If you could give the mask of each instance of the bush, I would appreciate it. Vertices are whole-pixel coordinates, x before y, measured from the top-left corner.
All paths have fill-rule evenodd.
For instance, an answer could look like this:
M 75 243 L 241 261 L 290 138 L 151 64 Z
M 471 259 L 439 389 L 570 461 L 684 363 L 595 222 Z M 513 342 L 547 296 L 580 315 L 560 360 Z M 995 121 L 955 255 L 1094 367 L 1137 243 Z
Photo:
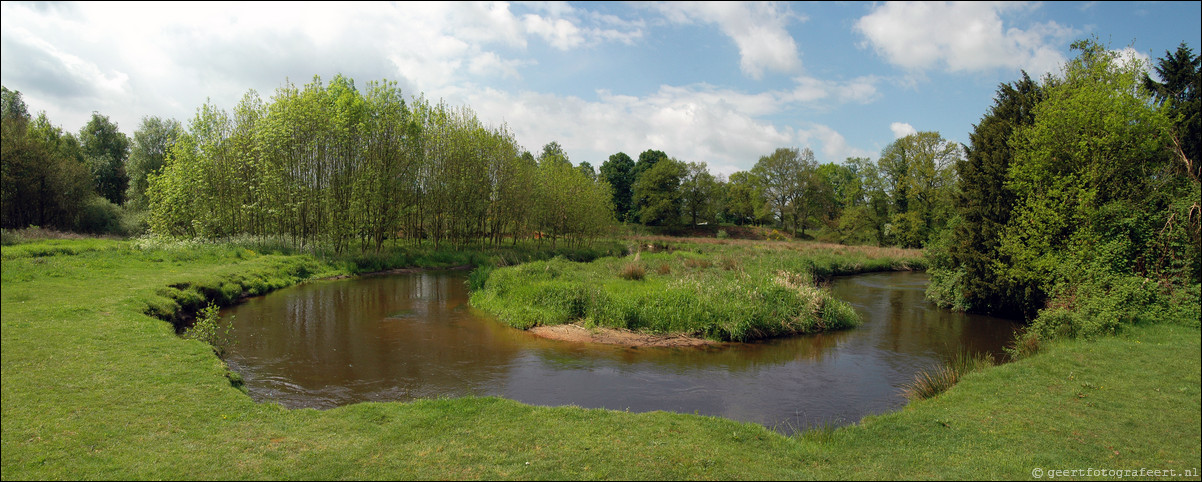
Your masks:
M 231 339 L 230 335 L 231 325 L 227 323 L 223 328 L 221 324 L 221 318 L 218 305 L 210 302 L 206 307 L 197 312 L 195 323 L 182 334 L 184 338 L 202 341 L 212 346 L 219 356 L 223 355 Z
M 93 196 L 85 202 L 80 214 L 77 225 L 78 231 L 94 234 L 119 234 L 122 227 L 122 213 L 120 207 L 101 196 Z

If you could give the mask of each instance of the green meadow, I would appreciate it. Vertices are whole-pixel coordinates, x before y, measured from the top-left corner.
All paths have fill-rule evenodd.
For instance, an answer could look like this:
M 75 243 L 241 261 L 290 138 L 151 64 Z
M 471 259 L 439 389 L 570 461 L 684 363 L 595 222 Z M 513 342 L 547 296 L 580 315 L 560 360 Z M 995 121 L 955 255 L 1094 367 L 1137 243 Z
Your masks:
M 267 254 L 242 247 L 198 244 L 179 246 L 87 239 L 30 242 L 2 247 L 2 448 L 0 458 L 3 479 L 684 479 L 1030 479 L 1037 470 L 1106 469 L 1195 471 L 1187 479 L 1199 478 L 1202 357 L 1196 320 L 1130 326 L 1113 337 L 1045 342 L 1034 355 L 969 373 L 945 393 L 845 427 L 813 430 L 788 438 L 761 426 L 717 418 L 664 412 L 636 413 L 568 407 L 537 407 L 497 398 L 436 399 L 404 403 L 363 403 L 322 411 L 256 403 L 240 390 L 210 345 L 178 337 L 172 324 L 158 317 L 172 307 L 266 291 L 310 279 L 350 274 L 349 265 L 297 254 Z M 711 253 L 644 255 L 639 260 L 666 262 L 679 276 L 687 259 L 712 258 L 720 271 L 723 245 Z M 648 280 L 659 266 L 651 262 Z

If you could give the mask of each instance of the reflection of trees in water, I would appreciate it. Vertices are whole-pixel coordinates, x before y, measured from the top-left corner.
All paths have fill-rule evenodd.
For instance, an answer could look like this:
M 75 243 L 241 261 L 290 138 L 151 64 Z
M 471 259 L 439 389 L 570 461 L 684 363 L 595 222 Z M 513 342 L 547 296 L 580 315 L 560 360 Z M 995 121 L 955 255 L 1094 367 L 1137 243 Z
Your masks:
M 473 388 L 495 377 L 504 375 L 504 370 L 521 351 L 516 338 L 498 330 L 482 329 L 466 308 L 467 296 L 463 274 L 424 273 L 411 275 L 366 278 L 307 284 L 256 299 L 234 309 L 237 342 L 229 356 L 241 365 L 254 364 L 260 377 L 283 379 L 303 389 L 320 390 L 329 386 L 346 385 L 352 393 L 389 390 L 401 398 L 406 394 L 471 394 Z
M 647 365 L 681 372 L 686 371 L 713 368 L 723 368 L 731 372 L 755 370 L 765 367 L 785 364 L 794 361 L 819 361 L 831 355 L 840 340 L 848 336 L 847 332 L 830 333 L 800 336 L 742 344 L 733 343 L 716 346 L 688 347 L 639 347 L 604 345 L 549 340 L 547 346 L 541 346 L 537 353 L 548 366 L 565 369 L 589 368 L 606 364 L 629 365 Z
M 938 308 L 925 300 L 923 289 L 913 289 L 925 285 L 927 275 L 922 273 L 897 272 L 860 275 L 843 279 L 831 286 L 835 296 L 855 305 L 867 322 L 858 329 L 874 331 L 872 338 L 880 350 L 890 353 L 924 355 L 946 360 L 963 351 L 974 353 L 987 352 L 1000 355 L 1004 346 L 1011 341 L 1017 324 L 1011 321 L 987 316 L 973 315 Z

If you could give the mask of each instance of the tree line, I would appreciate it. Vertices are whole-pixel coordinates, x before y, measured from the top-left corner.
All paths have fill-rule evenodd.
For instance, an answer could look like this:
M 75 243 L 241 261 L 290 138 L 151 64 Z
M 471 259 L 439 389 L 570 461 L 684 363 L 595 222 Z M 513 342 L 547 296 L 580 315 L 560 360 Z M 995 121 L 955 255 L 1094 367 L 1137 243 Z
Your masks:
M 1115 331 L 1124 324 L 1165 319 L 1198 321 L 1202 273 L 1202 207 L 1198 159 L 1202 134 L 1202 59 L 1184 44 L 1155 62 L 1156 81 L 1140 61 L 1124 59 L 1095 40 L 1083 40 L 1072 45 L 1077 55 L 1059 73 L 1037 81 L 1024 74 L 1020 80 L 999 86 L 993 106 L 972 131 L 966 157 L 955 165 L 959 179 L 950 226 L 927 250 L 933 265 L 928 296 L 941 304 L 963 310 L 998 313 L 1034 319 L 1032 332 L 1041 335 L 1092 335 Z
M 4 89 L 4 228 L 34 225 L 92 232 L 113 232 L 113 226 L 89 227 L 89 205 L 100 205 L 110 223 L 130 212 L 156 235 L 224 239 L 239 236 L 277 237 L 299 248 L 322 246 L 340 253 L 356 245 L 360 250 L 379 249 L 387 239 L 461 246 L 473 242 L 499 244 L 505 240 L 534 239 L 541 243 L 586 243 L 608 230 L 613 218 L 609 184 L 587 171 L 574 167 L 557 143 L 548 144 L 538 158 L 521 148 L 506 127 L 486 127 L 469 108 L 429 102 L 421 96 L 408 102 L 393 82 L 372 82 L 361 92 L 351 79 L 337 75 L 327 86 L 318 78 L 303 87 L 285 84 L 267 102 L 250 90 L 230 113 L 206 103 L 186 128 L 174 120 L 146 117 L 131 141 L 106 117 L 96 114 L 78 137 L 50 125 L 44 114 L 32 123 L 19 93 Z
M 799 237 L 814 237 L 847 244 L 872 244 L 920 247 L 944 227 L 951 216 L 951 202 L 956 186 L 955 164 L 964 156 L 962 146 L 947 140 L 936 132 L 919 132 L 896 140 L 886 147 L 877 161 L 866 158 L 850 158 L 841 163 L 819 163 L 809 148 L 779 148 L 761 157 L 751 170 L 733 173 L 725 180 L 710 173 L 704 164 L 683 162 L 654 149 L 642 152 L 637 162 L 621 151 L 602 164 L 600 171 L 613 188 L 613 203 L 618 219 L 650 226 L 680 226 L 704 224 L 765 225 L 777 226 Z
M 371 82 L 362 93 L 349 78 L 337 76 L 326 86 L 319 78 L 301 88 L 287 83 L 267 102 L 251 90 L 230 114 L 210 105 L 202 107 L 188 129 L 170 148 L 170 155 L 160 174 L 151 174 L 147 191 L 152 232 L 179 236 L 221 238 L 238 235 L 283 236 L 299 247 L 319 243 L 340 252 L 354 246 L 379 249 L 386 240 L 430 241 L 436 246 L 533 238 L 550 242 L 585 243 L 606 231 L 613 217 L 608 184 L 573 168 L 563 151 L 550 146 L 537 158 L 520 148 L 506 127 L 487 128 L 469 108 L 429 102 L 420 96 L 408 103 L 393 82 Z

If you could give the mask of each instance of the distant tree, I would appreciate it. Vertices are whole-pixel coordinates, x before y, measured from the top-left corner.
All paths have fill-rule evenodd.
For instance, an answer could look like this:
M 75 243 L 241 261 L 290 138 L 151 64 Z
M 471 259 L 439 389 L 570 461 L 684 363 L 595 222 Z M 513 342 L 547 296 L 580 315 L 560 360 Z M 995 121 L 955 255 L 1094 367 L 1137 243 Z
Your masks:
M 12 113 L 0 121 L 0 224 L 5 228 L 20 228 L 32 225 L 57 228 L 63 230 L 74 230 L 84 205 L 91 194 L 91 176 L 81 161 L 79 144 L 75 137 L 50 124 L 44 113 L 32 122 L 18 114 L 17 104 L 23 105 L 19 93 L 5 90 L 12 96 L 5 99 L 7 112 Z
M 7 89 L 7 87 L 0 86 L 1 91 L 0 96 L 0 118 L 7 120 L 21 120 L 27 122 L 31 119 L 29 112 L 20 92 Z
M 138 209 L 144 209 L 148 206 L 145 192 L 148 186 L 148 176 L 160 171 L 165 161 L 169 147 L 184 133 L 180 123 L 173 119 L 164 119 L 157 117 L 144 117 L 141 124 L 134 134 L 132 149 L 126 163 L 125 169 L 130 181 L 126 194 L 127 205 Z
M 655 226 L 672 225 L 679 224 L 681 217 L 681 202 L 680 183 L 686 173 L 687 167 L 683 162 L 672 159 L 655 161 L 655 165 L 640 175 L 633 186 L 634 201 L 639 213 L 639 219 L 642 224 Z
M 603 178 L 608 181 L 612 188 L 613 198 L 613 203 L 617 218 L 624 221 L 632 219 L 631 211 L 632 205 L 632 186 L 634 182 L 634 172 L 635 162 L 623 152 L 619 152 L 610 156 L 608 160 L 601 165 L 600 173 Z
M 740 226 L 758 221 L 757 210 L 765 204 L 759 195 L 758 180 L 750 171 L 738 171 L 730 175 L 724 190 L 725 198 L 722 204 L 722 212 L 725 219 Z
M 955 186 L 954 164 L 963 156 L 961 146 L 943 139 L 937 132 L 919 132 L 898 139 L 884 148 L 878 162 L 879 170 L 887 192 L 890 196 L 893 207 L 892 211 L 890 235 L 897 244 L 907 247 L 921 247 L 931 235 L 941 229 L 950 218 L 952 210 L 951 201 Z
M 656 150 L 646 150 L 640 154 L 634 169 L 635 181 L 644 172 L 648 170 L 660 161 L 669 159 L 668 155 L 662 151 Z
M 545 145 L 542 152 L 538 158 L 539 163 L 551 162 L 571 164 L 566 152 L 559 143 L 555 141 L 552 141 Z
M 804 222 L 813 208 L 810 191 L 815 187 L 814 173 L 816 166 L 812 149 L 778 148 L 772 154 L 762 157 L 751 170 L 760 181 L 759 186 L 771 210 L 777 214 L 778 219 L 782 226 L 792 226 L 793 234 L 804 233 Z
M 689 218 L 691 225 L 696 225 L 702 221 L 714 221 L 715 195 L 717 188 L 717 182 L 713 175 L 709 173 L 706 165 L 702 163 L 688 163 L 680 184 L 681 199 L 683 214 Z
M 1189 47 L 1183 42 L 1174 53 L 1166 51 L 1165 56 L 1158 60 L 1154 68 L 1162 82 L 1151 79 L 1147 72 L 1143 76 L 1143 87 L 1153 93 L 1156 102 L 1168 108 L 1169 114 L 1177 119 L 1174 125 L 1174 140 L 1180 151 L 1184 161 L 1182 166 L 1194 179 L 1198 179 L 1202 163 L 1202 55 L 1194 55 Z
M 597 178 L 597 174 L 593 167 L 590 163 L 586 161 L 582 161 L 576 168 L 589 179 L 595 181 Z
M 114 204 L 122 205 L 128 184 L 128 177 L 125 171 L 125 163 L 129 154 L 130 142 L 129 138 L 118 130 L 118 126 L 106 116 L 93 112 L 91 120 L 81 129 L 79 137 L 88 166 L 93 175 L 96 192 Z

